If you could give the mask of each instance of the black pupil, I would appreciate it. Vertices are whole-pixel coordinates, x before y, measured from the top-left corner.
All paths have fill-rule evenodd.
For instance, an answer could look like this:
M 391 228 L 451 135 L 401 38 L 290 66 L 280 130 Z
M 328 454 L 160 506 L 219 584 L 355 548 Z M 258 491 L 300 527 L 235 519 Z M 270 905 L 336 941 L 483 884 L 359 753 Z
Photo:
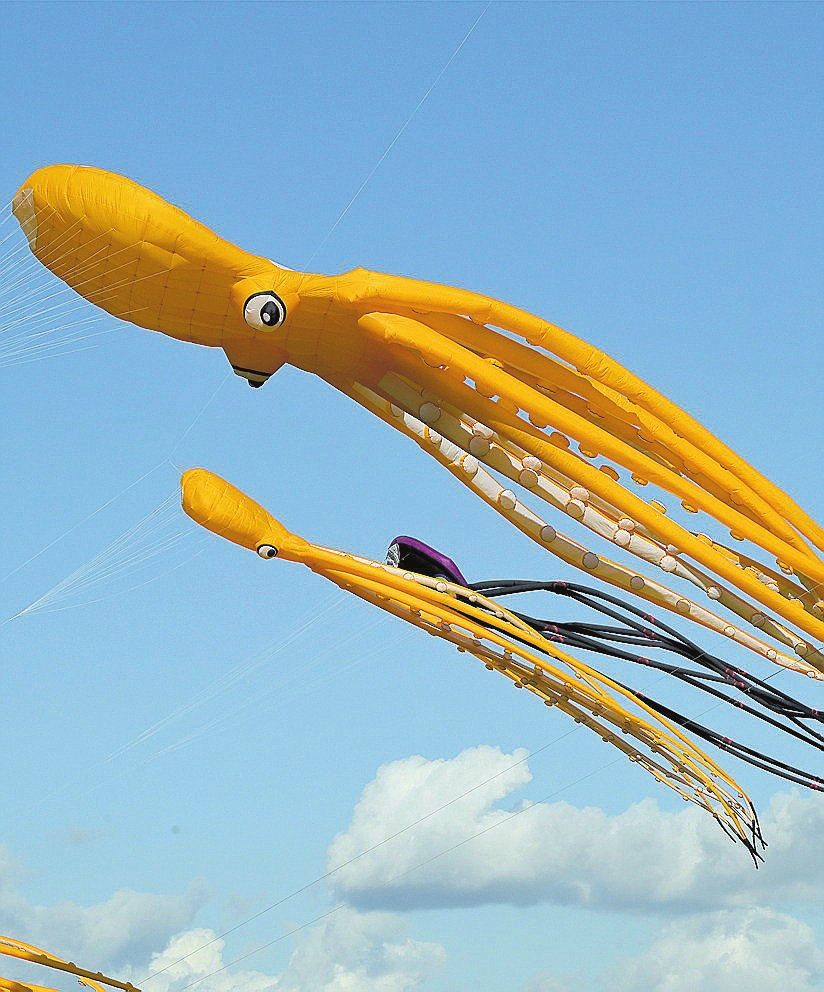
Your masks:
M 261 318 L 264 323 L 268 325 L 276 323 L 280 318 L 280 312 L 275 302 L 269 300 L 261 309 Z

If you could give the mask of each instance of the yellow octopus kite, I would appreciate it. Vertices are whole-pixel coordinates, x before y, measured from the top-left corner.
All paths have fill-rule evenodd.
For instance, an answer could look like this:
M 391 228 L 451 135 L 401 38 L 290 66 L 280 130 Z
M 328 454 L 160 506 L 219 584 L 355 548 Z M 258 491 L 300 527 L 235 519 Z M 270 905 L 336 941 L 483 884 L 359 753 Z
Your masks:
M 450 574 L 433 576 L 316 545 L 292 533 L 260 505 L 226 481 L 204 469 L 190 469 L 181 476 L 182 508 L 201 526 L 268 559 L 276 558 L 301 563 L 336 585 L 435 636 L 445 639 L 511 680 L 519 688 L 526 688 L 596 733 L 682 796 L 709 811 L 732 837 L 743 841 L 755 859 L 761 839 L 755 812 L 740 787 L 669 720 L 637 694 L 558 648 L 521 617 L 466 584 L 459 572 L 452 581 Z

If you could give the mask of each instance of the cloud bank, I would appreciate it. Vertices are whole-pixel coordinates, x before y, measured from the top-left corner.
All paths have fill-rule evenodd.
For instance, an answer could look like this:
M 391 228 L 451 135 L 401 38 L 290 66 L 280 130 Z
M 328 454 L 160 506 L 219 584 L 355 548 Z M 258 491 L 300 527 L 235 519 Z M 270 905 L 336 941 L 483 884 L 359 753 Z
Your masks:
M 764 907 L 684 915 L 662 927 L 644 952 L 618 960 L 594 982 L 581 974 L 543 972 L 518 982 L 514 975 L 512 988 L 525 992 L 641 992 L 769 992 L 785 989 L 795 992 L 819 992 L 824 980 L 824 950 L 817 946 L 812 928 L 790 916 Z M 285 970 L 276 976 L 253 970 L 229 970 L 223 942 L 210 930 L 191 930 L 172 938 L 165 950 L 153 958 L 148 972 L 166 970 L 143 985 L 145 992 L 181 992 L 189 987 L 202 992 L 412 992 L 440 973 L 447 961 L 442 945 L 413 940 L 404 935 L 402 918 L 388 913 L 361 913 L 344 906 L 320 925 L 305 931 Z
M 206 896 L 197 886 L 184 895 L 161 895 L 121 889 L 99 905 L 33 905 L 22 895 L 19 864 L 0 844 L 0 929 L 83 963 L 110 970 L 152 992 L 405 992 L 424 986 L 447 965 L 442 944 L 412 939 L 397 909 L 469 907 L 493 903 L 524 906 L 546 903 L 580 906 L 611 913 L 644 912 L 663 921 L 648 947 L 615 962 L 603 975 L 543 972 L 513 977 L 513 988 L 525 992 L 590 992 L 595 987 L 613 992 L 765 992 L 785 988 L 803 992 L 824 988 L 824 953 L 809 925 L 767 906 L 778 901 L 820 908 L 824 902 L 824 856 L 817 841 L 824 827 L 824 800 L 816 795 L 776 794 L 763 821 L 770 844 L 766 866 L 756 873 L 742 848 L 736 849 L 706 815 L 691 806 L 669 813 L 651 799 L 636 803 L 617 815 L 564 802 L 530 803 L 515 796 L 531 782 L 526 752 L 480 746 L 449 759 L 429 760 L 417 755 L 383 766 L 363 791 L 348 828 L 329 847 L 330 884 L 343 903 L 320 924 L 300 930 L 289 964 L 277 975 L 246 967 L 251 957 L 237 962 L 214 931 L 190 926 Z
M 361 913 L 345 907 L 331 914 L 321 925 L 305 931 L 284 972 L 278 975 L 268 975 L 258 971 L 229 969 L 224 956 L 224 942 L 210 930 L 191 930 L 173 937 L 163 952 L 154 956 L 148 968 L 148 974 L 158 973 L 157 977 L 143 983 L 145 992 L 179 992 L 192 985 L 201 992 L 377 992 L 408 992 L 438 972 L 445 965 L 446 955 L 442 945 L 414 940 L 405 935 L 403 921 L 395 915 L 384 913 Z
M 814 992 L 821 989 L 824 978 L 824 951 L 816 945 L 814 933 L 809 926 L 790 916 L 765 908 L 755 908 L 744 911 L 722 911 L 679 920 L 664 927 L 645 953 L 619 963 L 606 978 L 605 987 L 617 992 L 700 992 L 724 988 L 725 992 L 775 992 L 780 989 L 795 992 Z
M 362 909 L 415 909 L 500 903 L 525 906 L 545 902 L 615 910 L 655 911 L 663 907 L 682 912 L 728 908 L 785 899 L 822 905 L 824 894 L 818 882 L 824 871 L 824 851 L 816 841 L 824 831 L 824 798 L 811 794 L 786 793 L 775 796 L 764 820 L 764 832 L 770 842 L 766 863 L 757 873 L 742 846 L 735 847 L 707 814 L 690 805 L 676 812 L 663 811 L 654 800 L 646 799 L 613 816 L 596 807 L 579 808 L 567 802 L 522 803 L 506 809 L 500 803 L 531 780 L 524 752 L 507 753 L 483 745 L 463 752 L 453 759 L 429 761 L 417 755 L 382 766 L 360 796 L 348 829 L 333 840 L 328 853 L 328 869 L 338 868 L 331 881 L 337 896 Z
M 88 962 L 92 969 L 118 967 L 126 962 L 145 958 L 173 934 L 188 926 L 207 897 L 201 885 L 194 885 L 184 895 L 163 895 L 120 889 L 103 902 L 88 907 L 65 901 L 50 906 L 36 905 L 29 902 L 18 888 L 21 873 L 18 865 L 5 847 L 0 844 L 0 931 L 79 962 Z

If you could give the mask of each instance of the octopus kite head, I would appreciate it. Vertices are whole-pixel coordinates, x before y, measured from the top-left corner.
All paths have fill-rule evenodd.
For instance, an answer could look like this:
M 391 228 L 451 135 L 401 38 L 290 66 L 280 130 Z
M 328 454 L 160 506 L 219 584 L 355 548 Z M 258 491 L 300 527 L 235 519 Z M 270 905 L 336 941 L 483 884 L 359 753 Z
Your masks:
M 228 482 L 206 469 L 198 468 L 185 471 L 181 478 L 181 494 L 183 510 L 197 523 L 216 534 L 257 553 L 262 559 L 278 557 L 293 561 L 301 561 L 308 547 L 307 542 L 289 531 L 265 509 Z
M 35 256 L 78 293 L 113 316 L 187 342 L 223 348 L 236 371 L 259 386 L 288 359 L 283 330 L 298 307 L 300 274 L 238 248 L 149 190 L 124 177 L 93 168 L 57 164 L 38 170 L 18 189 L 12 208 Z

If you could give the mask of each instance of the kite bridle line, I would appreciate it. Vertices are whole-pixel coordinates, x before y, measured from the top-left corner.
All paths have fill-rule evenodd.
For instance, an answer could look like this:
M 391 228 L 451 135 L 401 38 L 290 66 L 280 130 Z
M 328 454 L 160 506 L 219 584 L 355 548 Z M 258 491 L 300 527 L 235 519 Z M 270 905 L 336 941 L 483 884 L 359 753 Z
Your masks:
M 329 240 L 342 221 L 402 136 L 418 112 L 427 100 L 473 33 L 491 5 L 492 0 L 488 0 L 486 4 L 436 75 L 432 82 L 407 118 L 397 131 L 368 174 L 331 226 L 329 230 L 305 264 L 303 268 L 308 268 Z

